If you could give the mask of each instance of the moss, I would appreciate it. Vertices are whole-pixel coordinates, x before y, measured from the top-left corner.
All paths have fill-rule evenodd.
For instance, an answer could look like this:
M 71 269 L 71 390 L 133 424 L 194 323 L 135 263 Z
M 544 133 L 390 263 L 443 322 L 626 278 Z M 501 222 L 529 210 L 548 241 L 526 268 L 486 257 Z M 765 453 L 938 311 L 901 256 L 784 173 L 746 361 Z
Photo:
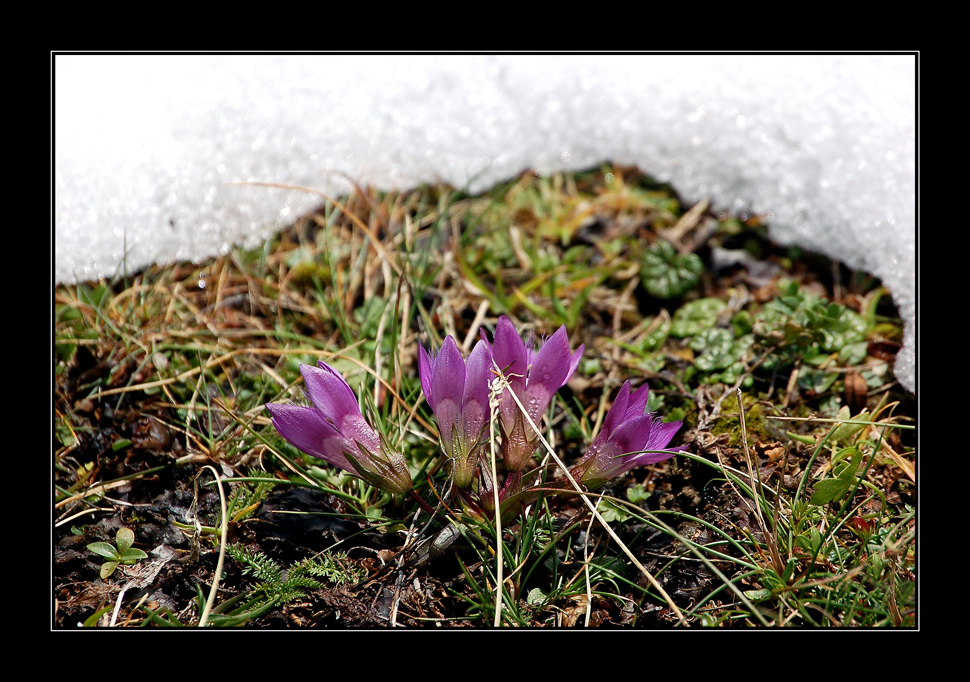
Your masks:
M 739 447 L 743 446 L 741 423 L 738 411 L 737 401 L 732 397 L 726 397 L 722 403 L 722 411 L 710 432 L 716 437 L 726 433 L 729 437 L 728 446 L 733 447 Z M 743 394 L 742 400 L 745 411 L 745 421 L 748 437 L 748 445 L 752 444 L 758 440 L 768 441 L 772 438 L 764 413 L 764 407 L 757 397 Z

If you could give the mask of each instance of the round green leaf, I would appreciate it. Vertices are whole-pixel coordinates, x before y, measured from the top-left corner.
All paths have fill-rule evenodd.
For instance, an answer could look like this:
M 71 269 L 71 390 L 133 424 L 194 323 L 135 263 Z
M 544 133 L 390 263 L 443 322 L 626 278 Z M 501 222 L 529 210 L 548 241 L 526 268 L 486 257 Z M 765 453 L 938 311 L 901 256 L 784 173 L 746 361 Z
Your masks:
M 116 537 L 116 542 L 118 549 L 118 553 L 122 555 L 134 544 L 134 532 L 129 528 L 123 527 L 118 530 Z
M 692 253 L 678 254 L 671 243 L 664 241 L 658 241 L 650 247 L 644 257 L 641 269 L 642 280 L 647 291 L 656 298 L 669 299 L 681 296 L 696 286 L 703 271 L 703 264 L 699 257 Z
M 725 302 L 715 298 L 704 298 L 682 305 L 674 315 L 670 330 L 671 335 L 680 338 L 697 335 L 715 325 L 719 314 L 726 306 Z

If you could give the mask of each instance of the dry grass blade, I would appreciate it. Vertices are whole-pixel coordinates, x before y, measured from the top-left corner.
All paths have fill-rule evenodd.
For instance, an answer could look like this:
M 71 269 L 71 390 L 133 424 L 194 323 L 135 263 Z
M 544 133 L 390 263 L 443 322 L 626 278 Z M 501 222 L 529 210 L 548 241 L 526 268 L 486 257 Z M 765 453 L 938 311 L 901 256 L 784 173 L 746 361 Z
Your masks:
M 207 469 L 211 471 L 215 478 L 219 493 L 221 514 L 220 545 L 219 555 L 210 590 L 204 609 L 200 617 L 198 627 L 203 628 L 207 626 L 209 617 L 214 606 L 223 570 L 228 532 L 228 519 L 226 502 L 221 479 L 216 469 L 210 465 L 206 465 L 203 470 Z M 196 495 L 198 492 L 198 477 L 196 477 Z

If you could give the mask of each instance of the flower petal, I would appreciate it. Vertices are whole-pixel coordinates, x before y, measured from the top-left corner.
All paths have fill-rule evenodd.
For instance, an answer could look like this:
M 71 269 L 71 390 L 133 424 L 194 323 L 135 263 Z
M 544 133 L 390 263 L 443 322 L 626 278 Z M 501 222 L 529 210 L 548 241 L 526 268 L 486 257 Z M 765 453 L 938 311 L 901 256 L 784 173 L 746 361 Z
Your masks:
M 649 397 L 649 385 L 645 383 L 641 386 L 631 395 L 627 410 L 630 411 L 635 411 L 637 417 L 645 412 Z
M 324 460 L 331 464 L 354 474 L 355 469 L 343 453 L 351 444 L 339 434 L 335 428 L 325 420 L 319 411 L 314 408 L 284 404 L 266 404 L 267 409 L 271 412 L 273 425 L 286 440 L 301 451 Z
M 363 445 L 366 450 L 370 452 L 379 452 L 381 444 L 380 438 L 374 430 L 367 422 L 363 416 L 359 413 L 346 415 L 340 426 L 340 435 L 344 437 L 348 442 L 356 445 L 352 453 L 359 450 L 358 444 Z
M 544 342 L 536 355 L 529 373 L 529 383 L 537 382 L 545 384 L 553 393 L 563 386 L 571 363 L 571 358 L 567 333 L 564 324 L 548 339 Z
M 627 416 L 627 407 L 629 403 L 631 386 L 628 379 L 621 387 L 603 422 L 600 433 L 605 434 L 604 438 L 609 438 L 612 432 Z
M 674 421 L 665 423 L 657 421 L 653 425 L 649 440 L 645 449 L 656 450 L 663 450 L 668 446 L 673 437 L 683 424 L 683 421 Z
M 499 317 L 492 346 L 492 355 L 500 370 L 504 372 L 509 383 L 520 399 L 524 399 L 526 382 L 526 376 L 528 369 L 526 348 L 519 334 L 515 329 L 508 317 L 504 316 Z
M 438 405 L 447 399 L 460 406 L 464 392 L 465 378 L 465 361 L 457 347 L 455 340 L 452 336 L 447 336 L 437 356 L 432 363 L 432 375 L 431 388 L 434 399 Z
M 420 344 L 418 344 L 418 368 L 422 389 L 426 399 L 433 412 L 436 404 L 432 388 L 433 366 L 432 360 L 427 350 Z
M 574 374 L 580 361 L 585 347 L 582 343 L 571 356 L 570 359 L 569 368 L 563 384 L 564 386 L 569 381 Z
M 649 441 L 653 424 L 653 416 L 646 414 L 624 420 L 613 431 L 609 440 L 617 445 L 621 453 L 626 454 L 637 452 L 645 449 Z
M 460 428 L 459 426 L 461 418 L 460 406 L 452 400 L 448 399 L 444 399 L 439 401 L 434 411 L 439 431 L 439 436 L 446 453 L 452 458 L 457 456 L 454 450 L 454 440 L 456 433 L 461 438 Z
M 552 337 L 547 340 L 537 354 L 529 373 L 526 392 L 527 396 L 526 408 L 533 419 L 538 420 L 551 402 L 553 396 L 565 382 L 571 361 L 567 335 L 565 326 L 561 326 Z
M 321 412 L 322 416 L 331 421 L 338 429 L 346 414 L 360 414 L 360 409 L 355 395 L 350 387 L 340 374 L 331 367 L 321 361 L 319 367 L 303 364 L 300 368 L 306 387 L 307 393 L 315 408 Z
M 462 418 L 464 426 L 466 441 L 468 445 L 477 440 L 486 421 L 489 410 L 489 383 L 491 375 L 491 355 L 486 342 L 478 341 L 469 356 L 465 369 L 465 379 L 464 394 L 462 402 Z
M 656 452 L 642 453 L 630 459 L 635 459 L 633 466 L 641 466 L 654 464 L 665 461 L 672 458 L 678 454 L 678 450 L 664 450 Z

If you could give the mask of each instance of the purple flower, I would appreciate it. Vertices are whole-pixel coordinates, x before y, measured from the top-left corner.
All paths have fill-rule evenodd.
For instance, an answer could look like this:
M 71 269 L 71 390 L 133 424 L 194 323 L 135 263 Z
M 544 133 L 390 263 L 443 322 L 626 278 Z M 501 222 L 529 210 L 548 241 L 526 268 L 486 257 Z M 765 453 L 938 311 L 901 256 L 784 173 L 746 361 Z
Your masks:
M 534 336 L 530 336 L 528 344 L 525 344 L 507 316 L 500 316 L 491 348 L 494 361 L 504 373 L 511 389 L 519 399 L 532 421 L 538 426 L 555 393 L 567 383 L 577 368 L 584 346 L 571 353 L 565 326 L 561 327 L 536 350 Z M 519 471 L 525 467 L 536 450 L 538 438 L 526 421 L 507 388 L 501 396 L 499 410 L 503 441 L 503 456 L 508 471 Z
M 391 449 L 385 440 L 374 431 L 363 416 L 354 393 L 342 376 L 326 363 L 319 361 L 319 368 L 309 365 L 300 366 L 312 407 L 287 404 L 267 404 L 275 428 L 290 443 L 302 451 L 327 462 L 361 478 L 377 488 L 393 493 L 406 493 L 411 487 L 410 473 L 402 454 Z
M 603 423 L 601 430 L 591 443 L 585 455 L 569 473 L 588 489 L 592 490 L 638 466 L 654 464 L 676 456 L 676 451 L 664 449 L 682 425 L 682 421 L 663 423 L 653 413 L 645 413 L 649 387 L 645 384 L 632 394 L 630 382 L 626 381 L 621 388 Z
M 466 364 L 453 337 L 448 336 L 435 358 L 419 345 L 418 358 L 419 374 L 425 397 L 437 419 L 442 447 L 453 464 L 454 483 L 460 488 L 468 488 L 473 481 L 490 414 L 489 401 L 489 385 L 491 362 L 489 348 L 485 342 L 479 341 L 473 349 Z

